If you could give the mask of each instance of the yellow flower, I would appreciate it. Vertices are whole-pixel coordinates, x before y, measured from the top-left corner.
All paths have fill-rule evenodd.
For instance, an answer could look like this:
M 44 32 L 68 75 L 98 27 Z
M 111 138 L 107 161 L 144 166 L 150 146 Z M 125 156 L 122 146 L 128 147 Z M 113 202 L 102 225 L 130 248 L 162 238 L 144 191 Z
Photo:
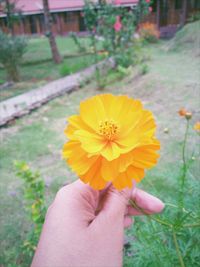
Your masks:
M 108 182 L 112 182 L 114 187 L 121 190 L 126 187 L 132 188 L 133 179 L 138 183 L 144 176 L 144 169 L 150 168 L 155 165 L 159 156 L 156 152 L 160 147 L 160 143 L 155 137 L 156 125 L 152 113 L 144 109 L 140 101 L 132 99 L 126 96 L 116 96 L 109 94 L 105 94 L 92 97 L 80 103 L 80 115 L 74 115 L 68 118 L 69 123 L 65 131 L 69 141 L 64 145 L 63 152 L 63 156 L 67 162 L 80 178 L 83 182 L 88 183 L 95 189 L 103 189 Z
M 198 132 L 200 132 L 200 121 L 198 122 L 196 122 L 193 128 L 195 130 Z

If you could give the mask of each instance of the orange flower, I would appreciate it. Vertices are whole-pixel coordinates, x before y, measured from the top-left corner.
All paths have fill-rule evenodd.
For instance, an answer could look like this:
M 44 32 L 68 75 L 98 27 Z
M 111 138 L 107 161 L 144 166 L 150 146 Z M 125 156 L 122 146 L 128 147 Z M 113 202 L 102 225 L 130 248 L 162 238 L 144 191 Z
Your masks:
M 178 112 L 180 116 L 185 116 L 187 112 L 188 111 L 184 108 L 181 108 Z
M 113 186 L 118 189 L 122 189 L 126 187 L 131 188 L 133 180 L 139 182 L 144 176 L 144 170 L 153 167 L 157 162 L 159 156 L 156 152 L 160 147 L 160 143 L 155 137 L 156 125 L 152 113 L 144 109 L 140 101 L 132 99 L 126 96 L 116 96 L 109 94 L 105 94 L 92 97 L 80 103 L 80 115 L 74 115 L 68 118 L 69 123 L 65 130 L 65 132 L 69 140 L 64 146 L 63 151 L 63 156 L 67 162 L 80 178 L 83 182 L 88 183 L 95 189 L 103 189 L 108 182 L 112 182 Z
M 187 111 L 185 108 L 181 108 L 178 112 L 180 116 L 184 117 L 188 120 L 190 120 L 192 117 L 192 112 Z
M 200 132 L 200 121 L 199 121 L 197 122 L 196 122 L 193 128 L 195 130 L 198 132 Z

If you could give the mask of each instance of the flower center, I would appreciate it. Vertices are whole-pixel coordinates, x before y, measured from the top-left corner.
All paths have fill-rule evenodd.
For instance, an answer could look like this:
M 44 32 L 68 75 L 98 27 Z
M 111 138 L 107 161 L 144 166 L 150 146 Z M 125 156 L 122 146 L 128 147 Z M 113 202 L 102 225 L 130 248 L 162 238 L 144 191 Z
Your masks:
M 113 141 L 115 137 L 119 129 L 119 128 L 116 123 L 115 123 L 111 120 L 106 120 L 104 121 L 99 123 L 99 133 L 105 137 L 107 139 Z

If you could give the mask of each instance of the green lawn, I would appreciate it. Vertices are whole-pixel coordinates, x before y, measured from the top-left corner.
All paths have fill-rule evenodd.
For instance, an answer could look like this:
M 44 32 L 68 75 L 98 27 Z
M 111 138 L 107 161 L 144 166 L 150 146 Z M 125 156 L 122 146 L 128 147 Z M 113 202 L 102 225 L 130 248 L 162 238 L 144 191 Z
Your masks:
M 199 183 L 198 179 L 199 167 L 199 136 L 192 129 L 193 124 L 197 121 L 199 114 L 199 69 L 200 65 L 198 58 L 191 53 L 186 54 L 179 51 L 166 52 L 166 42 L 149 46 L 151 57 L 147 63 L 149 67 L 149 73 L 139 77 L 132 74 L 123 80 L 109 86 L 102 92 L 117 94 L 126 94 L 132 97 L 141 99 L 146 107 L 153 111 L 158 125 L 158 137 L 161 141 L 161 158 L 158 164 L 153 170 L 149 171 L 140 186 L 159 197 L 167 204 L 163 216 L 170 216 L 176 212 L 177 198 L 177 193 L 179 189 L 179 178 L 181 170 L 181 158 L 182 144 L 186 124 L 185 119 L 176 114 L 180 107 L 185 107 L 193 112 L 189 134 L 189 141 L 187 147 L 187 158 L 191 159 L 191 153 L 194 153 L 187 176 L 187 192 L 185 196 L 186 209 L 190 210 L 200 217 L 199 201 Z M 0 187 L 1 209 L 1 257 L 2 266 L 20 266 L 21 264 L 18 256 L 19 250 L 26 232 L 30 227 L 23 206 L 21 187 L 21 181 L 14 175 L 13 160 L 25 160 L 32 168 L 40 171 L 47 185 L 46 193 L 47 203 L 52 201 L 56 192 L 62 185 L 75 179 L 75 176 L 61 159 L 61 152 L 65 137 L 63 133 L 65 126 L 66 117 L 77 112 L 80 101 L 99 92 L 94 90 L 94 84 L 93 83 L 71 94 L 57 98 L 26 117 L 18 120 L 11 126 L 1 129 L 1 147 L 0 152 L 1 182 Z M 130 267 L 134 266 L 139 267 L 175 267 L 180 266 L 172 238 L 172 233 L 164 227 L 143 217 L 136 220 L 135 225 L 126 233 L 131 244 L 130 248 L 125 251 L 125 261 L 124 266 Z M 200 261 L 198 252 L 199 242 L 199 233 L 198 229 L 190 229 L 178 233 L 179 242 L 186 266 L 198 266 Z M 169 132 L 164 134 L 164 128 L 168 128 Z
M 50 59 L 51 57 L 51 52 L 49 46 L 49 42 L 47 38 L 45 37 L 41 37 L 39 38 L 31 38 L 28 42 L 28 48 L 26 53 L 24 56 L 24 62 L 33 62 L 39 60 L 43 60 Z M 66 55 L 75 54 L 79 52 L 77 47 L 74 43 L 73 39 L 69 37 L 57 37 L 56 40 L 58 48 L 62 56 Z M 83 37 L 79 39 L 81 40 L 81 41 L 85 46 L 88 50 L 90 46 L 90 42 L 89 38 Z
M 50 47 L 48 41 L 46 37 L 41 37 L 39 38 L 31 38 L 28 42 L 27 52 L 25 53 L 23 59 L 24 63 L 20 68 L 20 74 L 21 78 L 20 82 L 13 85 L 12 87 L 1 90 L 0 95 L 0 102 L 6 99 L 20 94 L 32 89 L 40 87 L 48 82 L 79 71 L 93 64 L 94 64 L 94 58 L 92 54 L 86 54 L 80 52 L 71 37 L 57 37 L 56 41 L 60 52 L 63 57 L 63 62 L 58 65 L 54 64 L 51 58 L 51 54 Z M 90 42 L 89 38 L 83 37 L 85 38 L 80 38 L 81 42 L 87 48 L 87 52 L 91 52 Z M 6 73 L 4 69 L 0 68 L 0 84 L 6 82 Z M 104 57 L 99 55 L 99 61 Z M 101 44 L 99 42 L 99 49 L 101 48 Z M 39 62 L 37 61 L 42 61 L 37 64 L 32 64 Z M 43 60 L 47 60 L 47 62 L 42 62 Z

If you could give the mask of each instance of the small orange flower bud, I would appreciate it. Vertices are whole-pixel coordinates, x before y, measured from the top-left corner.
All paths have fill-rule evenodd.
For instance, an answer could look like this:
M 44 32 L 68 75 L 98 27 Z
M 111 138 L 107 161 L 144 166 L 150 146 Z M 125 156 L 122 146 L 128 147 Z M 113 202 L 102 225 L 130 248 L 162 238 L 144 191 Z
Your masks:
M 178 112 L 180 116 L 185 116 L 187 112 L 188 111 L 184 108 L 181 108 Z

